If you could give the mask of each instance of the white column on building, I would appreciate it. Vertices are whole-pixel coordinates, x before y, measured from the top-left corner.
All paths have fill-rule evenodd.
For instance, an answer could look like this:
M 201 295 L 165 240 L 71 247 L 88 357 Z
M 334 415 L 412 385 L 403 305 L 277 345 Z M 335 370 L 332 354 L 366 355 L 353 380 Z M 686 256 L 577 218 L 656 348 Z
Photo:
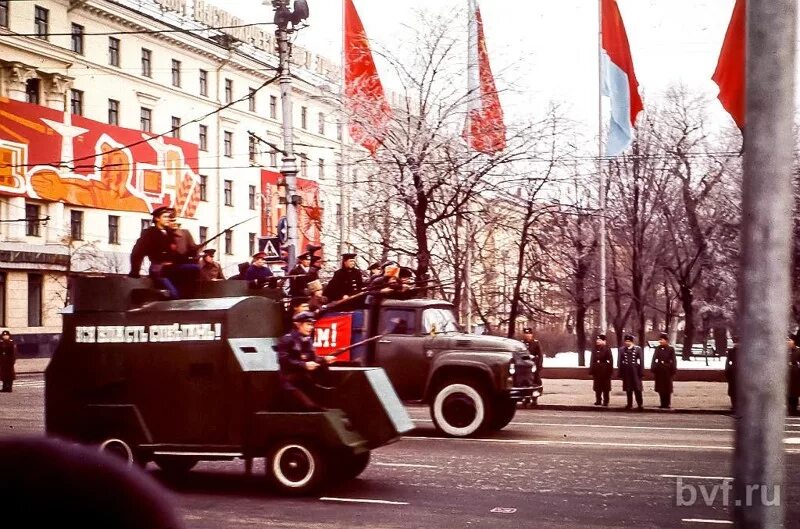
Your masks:
M 60 244 L 63 235 L 64 217 L 65 208 L 63 203 L 59 202 L 52 202 L 47 205 L 46 214 L 49 218 L 46 228 L 46 243 L 51 244 Z
M 6 90 L 8 98 L 13 100 L 22 101 L 26 101 L 26 84 L 28 80 L 37 77 L 36 69 L 21 63 L 15 62 L 7 65 L 5 78 L 7 82 Z
M 46 106 L 53 109 L 61 111 L 66 111 L 66 94 L 72 83 L 72 79 L 68 77 L 57 74 L 49 74 L 46 78 L 44 85 L 44 100 Z
M 26 202 L 24 197 L 8 197 L 8 214 L 10 219 L 25 219 L 25 206 Z M 12 222 L 8 223 L 7 234 L 7 240 L 11 242 L 23 242 L 26 234 L 25 227 L 26 224 L 23 220 L 18 222 Z

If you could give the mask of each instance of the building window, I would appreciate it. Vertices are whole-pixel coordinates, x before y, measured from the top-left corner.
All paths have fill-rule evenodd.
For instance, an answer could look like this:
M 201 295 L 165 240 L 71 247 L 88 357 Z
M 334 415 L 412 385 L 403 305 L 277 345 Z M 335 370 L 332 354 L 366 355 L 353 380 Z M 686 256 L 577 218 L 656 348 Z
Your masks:
M 208 238 L 208 228 L 204 226 L 200 226 L 199 229 L 199 243 L 201 244 L 205 243 Z
M 252 112 L 256 112 L 256 89 L 252 88 L 249 88 L 249 93 L 248 97 L 249 105 L 249 110 Z
M 26 236 L 40 236 L 40 223 L 41 209 L 39 205 L 33 204 L 26 204 L 25 208 L 26 216 Z
M 318 161 L 318 178 L 321 180 L 325 178 L 325 160 L 320 158 Z
M 37 78 L 33 79 L 26 80 L 26 102 L 35 104 L 39 104 L 40 100 L 40 80 Z
M 70 216 L 70 231 L 71 239 L 78 241 L 83 240 L 83 217 L 84 219 L 83 211 L 76 210 L 72 210 Z
M 208 96 L 208 71 L 200 69 L 199 72 L 199 87 L 200 95 L 204 96 Z
M 36 37 L 41 39 L 48 40 L 48 36 L 49 32 L 48 28 L 49 10 L 39 6 L 35 6 L 34 26 Z
M 336 178 L 338 183 L 342 183 L 343 170 L 341 162 L 337 162 L 336 165 Z
M 42 305 L 43 275 L 38 273 L 28 273 L 28 327 L 42 327 Z
M 308 161 L 305 155 L 301 153 L 300 158 L 300 173 L 302 177 L 307 178 L 308 168 Z
M 200 182 L 199 185 L 200 201 L 208 201 L 207 195 L 208 175 L 199 175 Z
M 278 163 L 277 161 L 278 159 L 278 153 L 275 149 L 270 152 L 270 166 L 273 167 L 277 167 Z
M 119 125 L 119 101 L 110 99 L 108 101 L 108 123 L 111 125 Z
M 172 85 L 176 87 L 181 87 L 181 61 L 173 59 L 171 63 L 171 73 Z
M 248 244 L 249 254 L 247 254 L 253 256 L 256 252 L 256 234 L 254 233 L 249 233 L 248 236 Z
M 0 0 L 0 26 L 4 27 L 8 27 L 9 23 L 9 18 L 8 14 L 9 6 L 9 0 Z M 0 320 L 1 325 L 3 320 Z
M 248 205 L 250 210 L 256 210 L 256 186 L 250 184 L 248 195 Z M 250 255 L 251 255 L 255 252 L 251 252 Z
M 173 138 L 180 138 L 180 130 L 182 125 L 180 117 L 172 116 L 171 119 L 171 126 L 172 124 L 171 134 Z
M 120 39 L 113 37 L 109 37 L 108 48 L 108 59 L 109 65 L 119 67 L 120 65 Z
M 153 225 L 152 220 L 148 218 L 144 219 L 141 219 L 140 232 L 143 232 L 149 228 Z
M 233 206 L 232 197 L 232 180 L 224 180 L 224 205 L 229 206 Z
M 255 136 L 249 134 L 248 146 L 249 160 L 251 163 L 255 163 L 257 160 L 257 144 Z
M 108 243 L 116 245 L 120 244 L 119 233 L 119 225 L 120 217 L 115 215 L 108 215 Z
M 146 77 L 152 77 L 152 52 L 148 49 L 142 48 L 141 53 L 141 74 Z
M 204 125 L 199 125 L 199 151 L 208 151 L 208 127 Z
M 0 271 L 0 326 L 5 326 L 6 324 L 5 310 L 6 304 L 6 287 L 7 277 L 5 272 Z M 2 0 L 0 0 L 0 13 L 2 13 Z
M 275 119 L 276 119 L 277 115 L 277 97 L 273 95 L 270 95 L 269 100 L 269 112 L 270 118 Z
M 337 128 L 336 126 L 337 134 L 336 132 L 337 138 L 337 140 L 342 140 L 343 138 L 343 125 L 341 122 L 337 122 Z
M 224 250 L 226 255 L 233 255 L 233 235 L 231 230 L 226 231 L 224 236 L 225 246 Z
M 325 134 L 325 114 L 321 112 L 318 115 L 318 132 L 321 136 Z
M 80 54 L 84 54 L 84 27 L 78 24 L 72 23 L 71 26 L 71 48 L 73 52 Z
M 147 132 L 152 132 L 152 110 L 145 107 L 141 107 L 140 112 L 140 130 Z
M 77 115 L 83 115 L 83 91 L 72 89 L 70 91 L 70 109 L 72 114 Z
M 228 157 L 232 157 L 233 133 L 229 131 L 224 131 L 224 137 L 223 141 L 224 147 L 224 156 Z
M 301 106 L 301 121 L 300 125 L 303 130 L 307 129 L 307 122 L 308 112 L 307 107 L 303 106 L 302 108 Z
M 224 86 L 224 95 L 226 104 L 231 103 L 233 99 L 233 81 L 230 79 L 225 79 Z

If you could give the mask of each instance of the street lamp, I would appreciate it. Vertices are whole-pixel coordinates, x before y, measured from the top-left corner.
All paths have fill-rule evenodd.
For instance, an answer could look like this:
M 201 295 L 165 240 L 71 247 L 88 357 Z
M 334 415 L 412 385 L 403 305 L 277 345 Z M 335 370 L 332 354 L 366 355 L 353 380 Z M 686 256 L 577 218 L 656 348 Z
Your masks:
M 293 142 L 293 121 L 291 97 L 290 52 L 289 34 L 299 23 L 308 18 L 309 10 L 306 0 L 294 0 L 293 9 L 289 10 L 289 0 L 271 0 L 271 4 L 275 11 L 276 36 L 279 61 L 279 81 L 282 105 L 282 126 L 284 143 L 282 163 L 280 171 L 285 182 L 286 206 L 288 261 L 288 270 L 294 266 L 298 252 L 298 220 L 297 209 L 301 198 L 297 192 L 297 186 L 296 177 L 298 172 Z M 288 29 L 291 23 L 292 29 Z

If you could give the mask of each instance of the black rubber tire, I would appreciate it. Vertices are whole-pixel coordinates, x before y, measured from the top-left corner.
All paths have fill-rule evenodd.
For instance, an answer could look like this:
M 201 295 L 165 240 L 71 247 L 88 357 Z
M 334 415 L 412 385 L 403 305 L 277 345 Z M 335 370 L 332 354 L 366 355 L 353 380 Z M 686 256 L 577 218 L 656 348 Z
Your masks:
M 513 419 L 517 410 L 517 402 L 506 397 L 502 397 L 495 399 L 491 428 L 494 431 L 499 431 L 508 425 Z
M 350 452 L 337 452 L 332 461 L 331 475 L 338 481 L 347 481 L 357 477 L 368 467 L 372 453 L 368 451 L 357 454 L 353 454 Z
M 313 493 L 321 487 L 325 481 L 330 461 L 325 458 L 322 452 L 315 443 L 305 439 L 287 439 L 275 443 L 270 450 L 265 465 L 267 477 L 271 485 L 277 492 L 287 495 L 305 495 Z
M 153 461 L 166 475 L 178 477 L 187 474 L 196 466 L 200 459 L 189 456 L 154 456 Z
M 429 407 L 434 426 L 442 434 L 449 437 L 471 437 L 477 435 L 491 427 L 494 408 L 492 400 L 488 397 L 488 393 L 480 382 L 470 379 L 461 379 L 457 380 L 447 380 L 437 386 Z

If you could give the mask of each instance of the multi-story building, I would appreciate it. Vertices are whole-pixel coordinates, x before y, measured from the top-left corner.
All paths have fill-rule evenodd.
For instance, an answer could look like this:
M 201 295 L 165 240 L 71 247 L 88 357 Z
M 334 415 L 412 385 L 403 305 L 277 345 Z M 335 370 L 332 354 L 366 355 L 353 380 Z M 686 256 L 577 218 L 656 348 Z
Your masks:
M 75 272 L 129 272 L 129 250 L 150 219 L 150 211 L 160 205 L 177 206 L 182 223 L 200 243 L 240 221 L 246 221 L 210 244 L 228 276 L 257 250 L 260 238 L 277 235 L 279 219 L 286 213 L 279 173 L 282 119 L 274 36 L 255 25 L 249 24 L 199 0 L 35 0 L 28 2 L 0 1 L 0 309 L 0 327 L 11 329 L 27 353 L 47 354 L 60 328 L 59 310 L 67 304 L 67 277 Z M 299 227 L 302 242 L 322 240 L 331 256 L 344 248 L 348 215 L 338 183 L 347 177 L 342 155 L 350 146 L 341 124 L 336 67 L 296 45 L 293 50 L 294 99 L 293 119 L 302 198 Z M 272 14 L 266 6 L 260 19 L 271 20 Z

